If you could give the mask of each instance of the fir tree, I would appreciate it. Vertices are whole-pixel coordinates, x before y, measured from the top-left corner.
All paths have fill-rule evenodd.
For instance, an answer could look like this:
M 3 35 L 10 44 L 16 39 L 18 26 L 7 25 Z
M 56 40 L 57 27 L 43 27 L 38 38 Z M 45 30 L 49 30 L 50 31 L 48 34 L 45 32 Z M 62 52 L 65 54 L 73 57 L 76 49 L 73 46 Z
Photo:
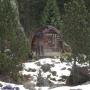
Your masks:
M 48 0 L 17 0 L 18 2 L 19 9 L 20 15 L 21 24 L 22 24 L 27 35 L 28 37 L 29 35 L 29 33 L 33 30 L 38 27 L 40 27 L 40 21 L 41 15 L 43 11 L 43 9 L 47 1 Z
M 22 61 L 25 61 L 27 57 L 28 51 L 28 46 L 26 37 L 23 30 L 22 30 L 21 26 L 19 22 L 18 12 L 16 4 L 16 1 L 14 0 L 0 0 L 0 73 L 2 73 L 9 74 L 9 75 L 14 72 L 16 75 L 19 70 L 21 66 Z
M 64 27 L 65 27 L 63 31 L 65 40 L 67 41 L 70 46 L 71 44 L 72 50 L 74 55 L 77 55 L 82 53 L 87 54 L 89 54 L 90 50 L 89 49 L 90 45 L 89 40 L 90 42 L 90 32 L 89 28 L 90 30 L 90 24 L 89 26 L 90 21 L 88 19 L 90 18 L 86 7 L 85 4 L 86 3 L 82 0 L 73 0 L 67 4 L 65 4 L 65 15 L 63 19 L 64 21 Z
M 56 27 L 60 29 L 61 29 L 62 25 L 62 21 L 60 15 L 58 6 L 56 0 L 48 0 L 44 9 L 43 13 L 41 17 L 42 17 L 41 21 L 41 25 L 51 25 Z
M 14 50 L 16 50 L 16 54 L 18 54 L 18 55 L 20 56 L 18 57 L 23 56 L 25 55 L 20 55 L 19 54 L 23 52 L 25 48 L 26 50 L 27 46 L 27 40 L 23 30 L 19 22 L 19 18 L 18 15 L 19 17 L 17 7 L 15 3 L 16 3 L 15 0 L 14 1 L 10 0 L 2 0 L 4 1 L 1 0 L 1 6 L 0 4 L 1 9 L 0 7 L 1 11 L 0 10 L 1 14 L 0 12 L 0 20 L 1 18 L 0 22 L 1 20 L 0 24 L 1 23 L 0 25 L 1 29 L 0 27 L 1 31 L 0 29 L 1 34 L 0 32 L 1 39 L 3 43 L 1 43 L 2 45 L 1 49 L 3 46 L 4 50 L 3 50 L 4 52 L 5 48 L 9 48 L 12 49 L 12 50 L 15 54 Z M 21 47 L 23 51 L 20 51 Z M 5 44 L 6 41 L 7 44 Z M 26 54 L 25 51 L 24 54 Z

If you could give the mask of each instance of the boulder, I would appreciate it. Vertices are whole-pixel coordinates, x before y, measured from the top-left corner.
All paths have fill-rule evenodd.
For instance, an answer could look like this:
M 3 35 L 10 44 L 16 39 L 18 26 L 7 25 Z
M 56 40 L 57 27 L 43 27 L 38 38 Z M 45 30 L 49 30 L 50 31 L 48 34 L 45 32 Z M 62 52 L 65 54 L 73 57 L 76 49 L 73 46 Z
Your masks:
M 84 83 L 85 82 L 89 81 L 90 79 L 90 75 L 88 69 L 88 67 L 85 67 L 73 66 L 71 72 L 71 73 L 67 80 L 66 79 L 66 84 L 69 85 L 79 85 Z
M 49 71 L 51 67 L 51 65 L 49 64 L 45 64 L 41 66 L 41 69 L 45 72 Z
M 11 85 L 7 85 L 3 87 L 2 90 L 13 90 L 13 87 Z
M 35 87 L 34 83 L 30 82 L 32 81 L 26 81 L 28 82 L 24 82 L 24 84 L 23 84 L 26 89 L 32 90 L 36 90 Z
M 0 82 L 0 87 L 2 87 L 3 86 Z
M 35 90 L 35 84 L 32 82 L 33 78 L 29 75 L 24 75 L 22 83 L 25 88 L 31 90 Z
M 37 86 L 48 86 L 49 84 L 48 78 L 43 78 L 41 74 L 41 71 L 39 69 L 39 73 L 37 79 Z
M 51 71 L 52 75 L 55 76 L 56 76 L 57 72 L 55 71 Z

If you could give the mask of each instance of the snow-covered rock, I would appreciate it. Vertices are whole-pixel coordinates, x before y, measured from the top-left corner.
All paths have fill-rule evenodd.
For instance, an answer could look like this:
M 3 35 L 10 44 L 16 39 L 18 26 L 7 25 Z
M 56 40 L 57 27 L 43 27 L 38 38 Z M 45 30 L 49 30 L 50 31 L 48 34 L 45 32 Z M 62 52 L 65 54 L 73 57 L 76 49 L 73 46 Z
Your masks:
M 39 71 L 41 71 L 41 77 L 45 80 L 47 81 L 48 79 L 48 82 L 47 82 L 49 86 L 53 86 L 51 85 L 55 86 L 53 85 L 65 84 L 66 78 L 67 77 L 70 75 L 70 71 L 72 67 L 72 64 L 68 62 L 61 62 L 60 59 L 45 58 L 43 59 L 39 59 L 38 61 L 32 62 L 24 63 L 24 68 L 22 72 L 23 75 L 29 75 L 33 77 L 33 80 L 37 86 L 37 78 L 40 77 L 39 75 L 38 77 Z
M 30 78 L 33 80 L 24 82 L 24 84 L 22 85 L 18 85 L 10 83 L 0 82 L 0 90 L 4 90 L 2 88 L 4 88 L 4 89 L 5 90 L 5 88 L 13 88 L 11 89 L 14 90 L 90 90 L 90 82 L 84 83 L 83 85 L 71 86 L 64 86 L 66 82 L 67 77 L 71 76 L 70 75 L 70 73 L 72 69 L 72 61 L 71 63 L 67 61 L 66 60 L 62 62 L 61 60 L 60 62 L 60 59 L 44 58 L 45 59 L 40 59 L 34 62 L 31 62 L 23 63 L 23 71 L 19 72 L 22 73 L 24 75 L 30 75 Z M 87 65 L 87 64 L 82 65 L 77 63 L 77 65 L 81 67 Z M 40 87 L 36 86 L 38 83 L 39 81 Z M 43 85 L 42 83 L 43 80 Z M 41 79 L 41 83 L 40 81 Z
M 66 84 L 69 85 L 79 85 L 84 83 L 85 82 L 90 81 L 90 76 L 88 68 L 89 70 L 90 68 L 90 67 L 82 67 L 75 65 L 73 65 L 70 76 L 68 78 Z
M 66 59 L 63 61 L 59 59 L 47 58 L 42 58 L 44 59 L 40 59 L 36 61 L 32 62 L 28 62 L 23 64 L 24 66 L 24 68 L 22 72 L 23 75 L 29 75 L 31 76 L 33 81 L 36 86 L 38 86 L 43 87 L 41 86 L 48 87 L 46 86 L 51 87 L 53 87 L 51 88 L 56 87 L 57 87 L 61 86 L 66 85 L 67 78 L 70 76 L 72 69 L 73 62 L 74 61 L 70 62 L 67 60 Z M 79 67 L 87 66 L 87 63 L 83 64 L 80 64 L 76 62 Z
M 29 89 L 25 89 L 23 85 L 18 85 L 10 83 L 7 83 L 0 81 L 0 83 L 2 86 L 1 85 L 0 90 L 27 90 Z

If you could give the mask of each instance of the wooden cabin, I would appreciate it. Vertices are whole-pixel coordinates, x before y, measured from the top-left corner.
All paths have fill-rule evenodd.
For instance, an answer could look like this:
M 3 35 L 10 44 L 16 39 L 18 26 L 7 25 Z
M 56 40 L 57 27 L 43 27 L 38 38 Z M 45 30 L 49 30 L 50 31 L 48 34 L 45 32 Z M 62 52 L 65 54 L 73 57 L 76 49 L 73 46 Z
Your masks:
M 32 36 L 33 34 L 31 44 L 31 49 L 34 55 L 39 57 L 43 57 L 46 56 L 44 57 L 51 56 L 49 57 L 56 56 L 60 56 L 60 54 L 63 50 L 63 40 L 62 35 L 60 31 L 61 30 L 59 30 L 52 26 L 46 26 L 42 27 L 38 29 L 34 32 L 33 32 Z

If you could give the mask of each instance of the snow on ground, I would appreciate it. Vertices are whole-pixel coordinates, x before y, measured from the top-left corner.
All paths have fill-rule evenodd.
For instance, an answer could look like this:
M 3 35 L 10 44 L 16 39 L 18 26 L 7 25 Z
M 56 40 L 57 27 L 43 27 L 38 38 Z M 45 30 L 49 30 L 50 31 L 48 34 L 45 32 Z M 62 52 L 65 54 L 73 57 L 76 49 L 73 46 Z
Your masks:
M 64 86 L 53 88 L 52 89 L 48 87 L 36 87 L 36 90 L 90 90 L 90 82 L 87 82 L 82 85 L 74 86 Z
M 50 90 L 49 87 L 35 87 L 36 90 Z
M 80 85 L 71 87 L 69 86 L 64 86 L 51 89 L 49 90 L 90 90 L 90 82 L 85 85 Z
M 24 66 L 23 75 L 26 75 L 37 76 L 38 72 L 38 70 L 41 68 L 38 66 L 33 62 L 32 63 L 28 62 L 23 64 L 25 65 Z M 35 72 L 34 73 L 34 71 L 35 71 Z
M 50 87 L 35 87 L 36 90 L 90 90 L 90 82 L 88 82 L 82 85 L 78 85 L 78 86 L 72 86 L 72 87 L 71 86 L 62 86 L 62 87 L 56 87 L 56 88 L 52 88 L 52 89 L 50 89 Z M 0 84 L 2 84 L 3 86 L 2 88 L 0 88 L 0 90 L 29 90 L 29 89 L 26 89 L 23 87 L 23 85 L 16 85 L 16 84 L 12 84 L 12 83 L 5 83 L 5 82 L 2 82 L 0 81 Z M 6 86 L 11 86 L 12 87 L 12 89 L 1 89 Z M 19 89 L 15 89 L 15 87 L 18 87 Z M 14 88 L 14 89 L 13 88 Z
M 7 83 L 0 81 L 0 83 L 2 86 L 1 88 L 0 86 L 0 90 L 28 90 L 29 89 L 25 89 L 23 85 L 18 85 L 10 83 Z M 7 89 L 4 88 L 8 87 L 7 88 Z M 17 88 L 18 88 L 19 89 L 17 89 Z
M 36 79 L 38 76 L 39 70 L 41 70 L 41 74 L 43 78 L 48 78 L 46 77 L 51 76 L 47 79 L 50 81 L 55 84 L 63 84 L 66 82 L 62 82 L 58 80 L 62 79 L 62 76 L 69 76 L 70 74 L 70 70 L 72 66 L 72 64 L 70 63 L 65 62 L 61 62 L 60 59 L 45 58 L 43 59 L 39 59 L 38 61 L 34 62 L 32 62 L 24 63 L 24 70 L 22 72 L 23 75 L 28 75 L 28 74 L 32 76 L 34 81 L 36 81 Z M 41 68 L 45 65 L 50 65 L 48 67 L 50 66 L 50 70 L 48 69 L 47 71 L 45 71 Z M 44 68 L 46 70 L 47 68 L 47 66 Z
M 82 85 L 74 86 L 64 86 L 53 88 L 52 89 L 49 87 L 36 87 L 36 90 L 90 90 L 90 82 L 87 82 Z
M 62 87 L 56 87 L 56 88 L 52 88 L 52 89 L 50 89 L 50 87 L 35 87 L 36 90 L 90 90 L 90 82 L 88 82 L 82 85 L 78 85 L 78 86 L 72 86 L 72 87 L 71 86 L 62 86 Z M 23 87 L 23 85 L 16 85 L 16 84 L 12 84 L 12 83 L 5 83 L 5 82 L 2 82 L 0 81 L 0 84 L 2 84 L 3 86 L 2 88 L 0 88 L 0 90 L 29 90 L 29 89 L 26 89 Z M 12 87 L 12 89 L 1 89 L 6 86 L 11 86 Z M 19 89 L 15 89 L 15 87 L 18 87 Z M 14 89 L 13 88 L 14 88 Z
M 46 58 L 42 58 L 44 59 L 40 59 L 34 62 L 30 62 L 24 63 L 24 68 L 22 72 L 23 75 L 29 75 L 33 77 L 33 82 L 34 80 L 35 84 L 37 83 L 37 79 L 39 71 L 41 70 L 41 76 L 44 78 L 48 78 L 48 80 L 54 84 L 65 84 L 65 81 L 67 81 L 63 78 L 61 77 L 66 76 L 67 78 L 70 74 L 70 72 L 72 68 L 72 63 L 74 62 L 62 61 L 60 59 Z M 88 64 L 86 63 L 82 65 L 78 63 L 76 64 L 79 66 L 85 66 Z
M 61 85 L 61 87 L 58 87 L 57 86 L 53 87 L 45 86 L 47 87 L 41 87 L 43 86 L 39 87 L 35 87 L 36 90 L 90 90 L 90 82 L 84 83 L 86 84 L 71 87 L 69 86 L 62 86 L 62 84 L 65 84 L 65 80 L 62 80 L 62 76 L 64 76 L 68 77 L 70 75 L 70 71 L 72 68 L 72 63 L 66 61 L 62 62 L 61 63 L 60 59 L 44 58 L 45 59 L 40 59 L 34 62 L 28 62 L 23 64 L 23 69 L 22 74 L 24 75 L 28 75 L 32 76 L 34 84 L 38 83 L 37 82 L 37 78 L 40 70 L 41 70 L 41 76 L 46 79 L 46 78 L 54 84 L 52 85 L 56 85 L 59 84 L 59 86 Z M 18 85 L 9 83 L 1 82 L 0 80 L 0 84 L 2 84 L 2 88 L 1 86 L 0 90 L 8 90 L 6 89 L 1 89 L 4 87 L 9 85 L 13 88 L 18 87 L 19 89 L 20 90 L 27 90 L 29 89 L 25 89 L 23 85 Z M 88 64 L 83 64 L 85 65 L 81 65 L 83 66 L 87 65 Z M 76 63 L 80 66 L 81 66 L 80 64 Z M 18 89 L 14 89 L 12 90 L 17 90 Z M 13 89 L 9 89 L 11 90 Z

